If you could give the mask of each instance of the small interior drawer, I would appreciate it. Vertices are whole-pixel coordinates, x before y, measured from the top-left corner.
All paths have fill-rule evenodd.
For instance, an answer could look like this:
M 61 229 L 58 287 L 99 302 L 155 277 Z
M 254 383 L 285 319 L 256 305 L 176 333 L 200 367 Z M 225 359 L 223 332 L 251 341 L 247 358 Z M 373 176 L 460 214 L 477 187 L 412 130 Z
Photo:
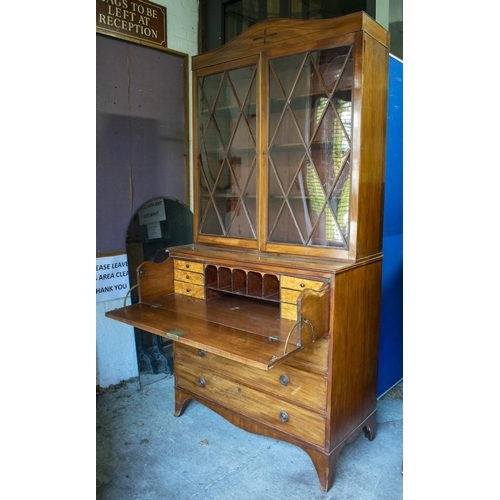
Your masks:
M 282 289 L 287 288 L 295 290 L 303 290 L 307 289 L 318 290 L 324 285 L 324 282 L 320 281 L 306 279 L 282 275 L 281 278 L 281 285 Z
M 203 263 L 197 262 L 174 259 L 174 269 L 179 269 L 186 270 L 192 272 L 199 273 L 203 273 L 204 269 Z
M 293 304 L 285 303 L 283 302 L 281 305 L 281 317 L 285 319 L 288 319 L 293 321 L 297 321 L 298 314 L 297 311 L 297 306 Z
M 174 279 L 180 281 L 188 283 L 192 283 L 194 284 L 203 286 L 204 280 L 203 274 L 192 272 L 183 269 L 179 269 L 175 268 L 174 271 Z
M 174 281 L 174 289 L 175 293 L 185 295 L 192 297 L 203 299 L 204 297 L 204 287 L 202 286 L 191 283 L 187 283 L 182 281 Z
M 297 299 L 299 296 L 301 292 L 300 290 L 296 290 L 292 289 L 282 288 L 281 291 L 281 301 L 287 303 L 291 304 L 295 304 L 297 303 Z

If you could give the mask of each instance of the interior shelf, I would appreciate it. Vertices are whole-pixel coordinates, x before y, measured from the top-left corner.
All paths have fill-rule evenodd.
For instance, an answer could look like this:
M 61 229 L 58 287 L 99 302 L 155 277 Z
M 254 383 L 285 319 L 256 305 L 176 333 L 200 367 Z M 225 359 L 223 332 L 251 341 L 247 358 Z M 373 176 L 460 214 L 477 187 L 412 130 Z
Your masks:
M 276 275 L 270 274 L 264 274 L 252 271 L 247 271 L 240 269 L 230 269 L 222 266 L 218 267 L 211 265 L 207 265 L 205 269 L 205 287 L 210 290 L 255 298 L 262 299 L 272 302 L 280 302 L 280 286 L 279 279 Z

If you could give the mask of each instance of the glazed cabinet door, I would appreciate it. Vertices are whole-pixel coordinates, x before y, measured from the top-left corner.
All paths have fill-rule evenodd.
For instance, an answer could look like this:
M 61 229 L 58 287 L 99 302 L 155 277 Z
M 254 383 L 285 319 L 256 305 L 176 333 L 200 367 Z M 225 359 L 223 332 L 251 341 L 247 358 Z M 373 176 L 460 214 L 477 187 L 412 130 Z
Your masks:
M 325 249 L 337 249 L 346 253 L 349 249 L 351 206 L 351 189 L 353 173 L 354 51 L 355 42 L 353 37 L 350 42 L 324 49 L 318 49 L 269 59 L 267 67 L 269 86 L 267 132 L 267 157 L 265 177 L 267 184 L 266 250 L 293 252 L 292 246 L 296 248 L 295 252 L 322 255 Z
M 253 248 L 257 248 L 257 182 L 258 176 L 257 153 L 257 126 L 259 115 L 257 103 L 257 76 L 258 70 L 256 57 L 234 67 L 225 65 L 196 73 L 195 100 L 197 106 L 195 144 L 197 164 L 195 176 L 195 194 L 197 201 L 195 205 L 195 239 L 200 242 L 219 243 Z
M 239 58 L 227 47 L 220 58 L 210 54 L 200 56 L 204 63 L 195 69 L 195 155 L 197 162 L 195 173 L 195 242 L 255 249 L 266 252 L 353 261 L 381 252 L 385 150 L 388 48 L 361 31 L 332 35 L 324 34 L 318 39 L 304 35 L 303 43 L 292 43 L 295 31 L 277 30 L 274 38 L 268 38 L 259 45 L 260 36 L 249 36 L 243 39 L 249 52 L 260 50 L 258 54 Z M 280 36 L 284 37 L 282 43 L 274 42 Z

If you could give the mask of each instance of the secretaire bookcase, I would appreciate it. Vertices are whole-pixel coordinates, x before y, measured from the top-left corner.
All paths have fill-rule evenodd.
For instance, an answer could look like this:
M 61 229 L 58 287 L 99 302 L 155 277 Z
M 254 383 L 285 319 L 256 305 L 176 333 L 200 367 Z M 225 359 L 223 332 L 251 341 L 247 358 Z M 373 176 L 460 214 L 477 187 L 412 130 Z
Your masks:
M 305 449 L 314 464 L 323 492 L 332 486 L 336 459 L 343 448 L 363 431 L 371 441 L 376 431 L 376 396 L 382 260 L 382 243 L 389 34 L 364 12 L 333 19 L 311 21 L 276 19 L 257 23 L 226 45 L 192 58 L 194 117 L 194 243 L 169 249 L 169 258 L 163 263 L 144 262 L 138 269 L 140 302 L 105 314 L 109 317 L 174 340 L 175 416 L 181 416 L 189 400 L 196 400 L 247 431 L 286 441 Z

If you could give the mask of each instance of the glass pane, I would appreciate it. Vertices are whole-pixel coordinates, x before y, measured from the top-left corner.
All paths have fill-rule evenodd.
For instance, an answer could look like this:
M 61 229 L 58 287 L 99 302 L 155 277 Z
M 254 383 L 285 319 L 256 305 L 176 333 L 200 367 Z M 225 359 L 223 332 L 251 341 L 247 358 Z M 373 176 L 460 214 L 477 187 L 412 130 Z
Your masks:
M 348 249 L 349 214 L 352 99 L 352 46 L 347 46 L 285 57 L 270 61 L 270 101 L 268 163 L 268 241 Z
M 220 73 L 199 79 L 199 130 L 198 153 L 199 197 L 199 233 L 240 238 L 256 238 L 256 120 L 256 65 Z

